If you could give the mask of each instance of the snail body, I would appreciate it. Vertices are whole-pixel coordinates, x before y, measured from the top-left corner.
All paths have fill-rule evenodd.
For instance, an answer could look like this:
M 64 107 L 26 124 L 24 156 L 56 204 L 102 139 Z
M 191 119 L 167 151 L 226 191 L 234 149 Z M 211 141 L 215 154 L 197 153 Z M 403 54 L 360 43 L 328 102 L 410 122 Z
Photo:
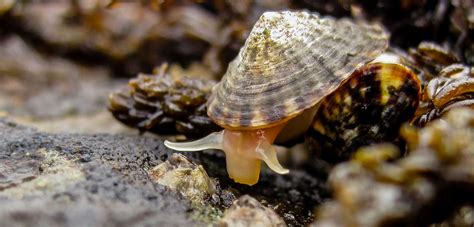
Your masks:
M 236 58 L 229 65 L 227 72 L 213 90 L 207 104 L 207 114 L 215 123 L 224 128 L 222 132 L 215 132 L 197 141 L 182 143 L 164 142 L 167 147 L 181 151 L 194 151 L 206 149 L 220 149 L 226 153 L 226 161 L 228 174 L 235 182 L 252 185 L 258 182 L 261 161 L 265 162 L 269 168 L 281 174 L 289 173 L 278 161 L 273 144 L 275 140 L 284 141 L 303 133 L 309 128 L 321 102 L 352 77 L 358 68 L 369 62 L 384 52 L 388 45 L 388 36 L 380 26 L 375 25 L 357 24 L 345 19 L 339 20 L 323 17 L 305 12 L 285 12 L 265 12 L 256 23 L 244 45 Z

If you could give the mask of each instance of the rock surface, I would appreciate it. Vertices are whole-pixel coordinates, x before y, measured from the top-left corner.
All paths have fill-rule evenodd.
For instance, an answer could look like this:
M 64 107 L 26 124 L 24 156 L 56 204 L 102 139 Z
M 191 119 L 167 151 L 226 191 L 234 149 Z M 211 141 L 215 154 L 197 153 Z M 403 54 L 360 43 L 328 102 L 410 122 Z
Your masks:
M 191 211 L 190 204 L 178 194 L 149 180 L 145 170 L 161 162 L 161 158 L 171 154 L 162 147 L 162 141 L 146 137 L 101 135 L 57 135 L 42 133 L 2 119 L 0 123 L 0 211 L 0 226 L 128 226 L 137 225 L 186 226 L 199 224 L 189 218 Z
M 148 136 L 100 134 L 67 134 L 63 132 L 48 133 L 29 128 L 4 118 L 0 118 L 0 211 L 0 226 L 102 226 L 106 225 L 119 226 L 147 225 L 174 226 L 204 225 L 218 223 L 224 212 L 237 198 L 247 194 L 267 209 L 273 211 L 290 226 L 298 226 L 311 223 L 313 219 L 313 208 L 330 196 L 323 177 L 310 170 L 292 169 L 289 175 L 277 175 L 264 167 L 259 184 L 251 187 L 237 184 L 229 179 L 225 170 L 225 160 L 221 153 L 210 152 L 184 153 L 188 161 L 184 164 L 173 159 L 171 150 L 165 148 L 161 139 Z M 194 175 L 213 183 L 210 192 L 197 197 L 193 187 L 185 187 L 184 194 L 181 186 L 154 182 L 149 173 L 161 167 L 167 170 L 165 174 L 173 178 L 173 172 L 182 169 L 195 170 Z M 271 216 L 261 216 L 265 219 L 274 220 Z

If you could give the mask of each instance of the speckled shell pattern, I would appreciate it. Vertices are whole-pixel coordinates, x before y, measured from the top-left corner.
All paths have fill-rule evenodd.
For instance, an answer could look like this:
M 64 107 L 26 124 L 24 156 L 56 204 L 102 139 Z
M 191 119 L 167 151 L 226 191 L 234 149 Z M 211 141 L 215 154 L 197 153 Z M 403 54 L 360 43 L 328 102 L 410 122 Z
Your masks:
M 208 102 L 208 114 L 214 122 L 226 128 L 246 129 L 265 128 L 291 118 L 319 102 L 346 80 L 357 67 L 373 59 L 383 52 L 388 46 L 388 35 L 380 25 L 357 24 L 346 19 L 336 19 L 306 12 L 284 12 L 266 12 L 257 21 L 244 45 L 237 56 L 229 65 L 226 73 L 215 88 Z
M 341 86 L 334 92 L 322 100 L 311 127 L 306 133 L 306 144 L 308 148 L 316 152 L 323 159 L 330 162 L 337 162 L 349 159 L 356 150 L 365 145 L 383 142 L 395 142 L 399 134 L 399 129 L 403 123 L 410 121 L 413 117 L 418 105 L 421 95 L 421 83 L 416 74 L 407 67 L 401 64 L 383 63 L 378 62 L 367 64 L 357 69 L 346 83 Z

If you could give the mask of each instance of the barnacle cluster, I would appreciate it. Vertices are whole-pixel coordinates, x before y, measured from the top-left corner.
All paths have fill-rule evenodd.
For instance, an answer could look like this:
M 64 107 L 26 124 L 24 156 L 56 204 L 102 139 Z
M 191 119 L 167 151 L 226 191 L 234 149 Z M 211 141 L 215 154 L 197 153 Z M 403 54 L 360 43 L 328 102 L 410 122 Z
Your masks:
M 417 123 L 423 125 L 432 120 L 440 116 L 447 111 L 453 108 L 464 106 L 474 108 L 474 72 L 473 68 L 465 65 L 455 64 L 456 65 L 451 65 L 445 68 L 440 72 L 439 77 L 432 79 L 427 85 L 424 92 L 422 104 L 424 108 L 419 111 L 425 111 L 419 118 Z
M 456 55 L 446 48 L 431 42 L 422 42 L 415 48 L 409 49 L 409 58 L 414 67 L 418 69 L 420 77 L 424 87 L 424 91 L 415 118 L 415 123 L 422 126 L 428 122 L 439 117 L 444 113 L 449 110 L 456 107 L 474 107 L 474 70 L 471 66 L 463 64 Z
M 474 203 L 474 172 L 472 167 L 474 163 L 474 110 L 461 108 L 450 111 L 441 119 L 432 122 L 423 129 L 415 129 L 407 126 L 402 129 L 402 133 L 408 142 L 409 152 L 407 156 L 395 161 L 390 161 L 398 154 L 398 149 L 392 145 L 386 144 L 370 146 L 359 150 L 352 161 L 336 166 L 331 173 L 329 181 L 334 191 L 334 200 L 323 205 L 319 210 L 315 226 L 419 226 L 441 221 L 462 205 Z
M 410 48 L 408 51 L 411 60 L 416 66 L 420 71 L 419 75 L 423 80 L 426 83 L 437 76 L 443 68 L 456 63 L 460 63 L 459 58 L 452 52 L 447 48 L 433 42 L 423 41 L 415 48 Z
M 109 109 L 116 119 L 127 125 L 138 128 L 142 131 L 149 131 L 161 134 L 173 134 L 180 133 L 191 137 L 206 134 L 219 128 L 206 116 L 206 102 L 211 89 L 215 82 L 211 80 L 195 79 L 186 76 L 186 72 L 183 74 L 178 71 L 168 71 L 168 64 L 164 64 L 159 68 L 155 69 L 154 74 L 149 75 L 145 74 L 140 74 L 135 78 L 129 81 L 128 86 L 117 92 L 110 94 L 109 99 Z

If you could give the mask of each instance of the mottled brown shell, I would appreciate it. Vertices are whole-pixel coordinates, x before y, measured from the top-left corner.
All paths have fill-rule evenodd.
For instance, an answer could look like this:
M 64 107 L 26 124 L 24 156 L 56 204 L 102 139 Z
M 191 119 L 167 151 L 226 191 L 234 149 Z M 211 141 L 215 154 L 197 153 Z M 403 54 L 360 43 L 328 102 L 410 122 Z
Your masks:
M 261 128 L 270 126 L 295 116 L 318 102 L 333 91 L 350 76 L 359 64 L 363 64 L 379 55 L 388 47 L 388 34 L 378 25 L 355 24 L 347 19 L 338 20 L 304 12 L 268 12 L 263 14 L 256 23 L 239 54 L 229 65 L 227 72 L 214 90 L 208 102 L 208 114 L 215 123 L 227 128 Z
M 421 94 L 421 86 L 417 75 L 406 66 L 399 64 L 377 62 L 364 65 L 357 69 L 346 83 L 341 86 L 334 92 L 326 97 L 321 103 L 310 128 L 306 133 L 306 142 L 310 149 L 316 151 L 325 161 L 336 161 L 347 160 L 355 150 L 365 145 L 382 142 L 394 142 L 398 135 L 399 129 L 402 124 L 411 120 L 418 106 Z

